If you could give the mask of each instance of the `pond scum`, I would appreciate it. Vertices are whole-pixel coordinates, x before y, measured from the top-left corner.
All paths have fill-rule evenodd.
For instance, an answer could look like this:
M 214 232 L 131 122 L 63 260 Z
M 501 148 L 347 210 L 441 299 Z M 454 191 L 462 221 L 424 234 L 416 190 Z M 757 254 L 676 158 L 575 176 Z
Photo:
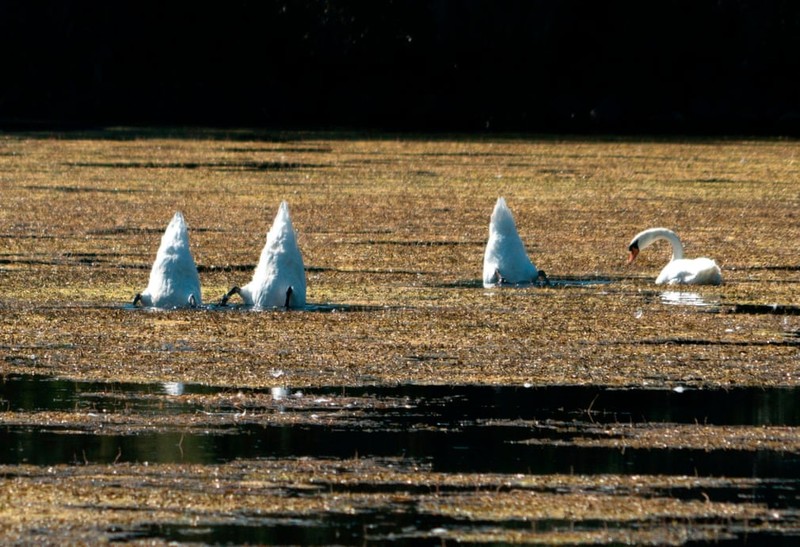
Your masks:
M 665 390 L 799 387 L 800 383 L 800 208 L 798 143 L 784 140 L 656 140 L 429 137 L 232 131 L 158 131 L 115 129 L 94 133 L 0 135 L 0 370 L 5 377 L 32 375 L 78 381 L 201 384 L 225 390 L 377 386 L 587 386 Z M 103 459 L 78 451 L 54 465 L 36 465 L 4 455 L 0 473 L 0 531 L 7 542 L 72 543 L 121 540 L 133 542 L 336 543 L 390 542 L 565 543 L 623 542 L 668 544 L 761 537 L 796 539 L 799 534 L 797 484 L 780 503 L 746 493 L 770 488 L 775 476 L 740 476 L 614 472 L 500 473 L 477 471 L 442 472 L 425 460 L 354 453 L 338 458 L 288 454 L 200 463 L 158 462 L 117 453 L 113 435 L 210 430 L 247 418 L 252 426 L 306 427 L 309 421 L 381 428 L 351 415 L 365 403 L 361 398 L 312 417 L 302 399 L 276 407 L 271 395 L 248 417 L 248 405 L 218 396 L 157 394 L 155 411 L 124 404 L 108 411 L 98 427 L 96 411 L 81 404 L 57 410 L 3 404 L 0 423 L 6 436 L 49 430 L 91 437 L 110 427 Z M 249 312 L 238 307 L 159 312 L 130 307 L 133 296 L 145 286 L 163 228 L 177 210 L 186 216 L 205 303 L 214 303 L 232 286 L 250 278 L 278 203 L 288 201 L 308 275 L 308 310 Z M 683 450 L 770 454 L 794 470 L 800 455 L 796 422 L 738 426 L 698 422 L 677 424 L 611 423 L 600 433 L 590 401 L 563 403 L 586 411 L 578 425 L 527 420 L 515 426 L 583 432 L 567 440 L 518 439 L 524 446 L 544 442 L 572 449 L 601 446 L 615 450 Z M 506 198 L 533 262 L 556 282 L 547 288 L 483 289 L 480 278 L 489 217 L 499 195 Z M 669 257 L 667 245 L 656 245 L 627 266 L 627 245 L 634 234 L 658 225 L 678 232 L 689 256 L 712 256 L 723 269 L 723 286 L 663 289 L 652 282 Z M 195 409 L 159 413 L 176 399 Z

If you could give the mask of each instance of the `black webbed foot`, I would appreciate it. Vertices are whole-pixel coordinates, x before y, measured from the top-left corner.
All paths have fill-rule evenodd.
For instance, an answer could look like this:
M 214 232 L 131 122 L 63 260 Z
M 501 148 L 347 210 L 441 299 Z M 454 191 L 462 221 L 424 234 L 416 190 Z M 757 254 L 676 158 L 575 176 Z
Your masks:
M 238 286 L 234 286 L 220 299 L 219 306 L 226 306 L 229 299 L 232 295 L 237 294 L 241 294 L 241 290 Z
M 547 275 L 544 270 L 539 270 L 538 273 L 537 278 L 535 282 L 537 286 L 544 287 L 550 286 L 551 284 Z
M 284 307 L 287 309 L 291 308 L 290 307 L 290 299 L 293 292 L 293 287 L 289 286 L 287 289 L 286 293 L 286 297 Z
M 133 306 L 137 306 L 142 300 L 142 296 L 141 293 L 137 293 L 134 298 L 132 304 Z

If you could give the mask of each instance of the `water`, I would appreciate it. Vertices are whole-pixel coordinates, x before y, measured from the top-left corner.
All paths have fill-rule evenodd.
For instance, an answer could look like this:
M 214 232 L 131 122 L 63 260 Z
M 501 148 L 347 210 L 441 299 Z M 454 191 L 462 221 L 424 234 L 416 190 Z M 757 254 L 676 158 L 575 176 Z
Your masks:
M 733 476 L 800 477 L 800 461 L 796 455 L 767 451 L 725 450 L 581 448 L 567 443 L 575 437 L 592 437 L 590 426 L 607 423 L 740 425 L 745 426 L 800 426 L 800 390 L 794 388 L 707 390 L 690 389 L 652 390 L 564 386 L 550 387 L 405 386 L 395 387 L 323 388 L 300 391 L 280 386 L 269 390 L 241 390 L 245 394 L 269 394 L 264 407 L 248 407 L 243 416 L 273 412 L 294 412 L 306 418 L 295 425 L 228 420 L 199 430 L 182 426 L 138 427 L 104 432 L 103 417 L 118 413 L 176 417 L 204 411 L 203 405 L 168 394 L 225 394 L 231 390 L 187 384 L 106 384 L 62 381 L 30 376 L 17 376 L 0 383 L 0 403 L 7 410 L 17 412 L 64 411 L 89 416 L 88 425 L 45 425 L 3 426 L 0 430 L 0 463 L 33 463 L 39 465 L 80 462 L 141 461 L 169 463 L 218 463 L 240 458 L 273 457 L 301 457 L 404 456 L 429 462 L 441 472 L 691 474 L 695 472 Z M 316 413 L 329 413 L 361 399 L 366 400 L 358 419 L 333 419 L 331 426 L 314 420 Z M 213 412 L 231 417 L 242 409 L 222 408 Z M 485 458 L 485 447 L 491 447 L 493 458 Z M 564 423 L 576 432 L 565 432 Z
M 661 303 L 668 305 L 686 306 L 702 308 L 708 308 L 719 309 L 720 305 L 719 299 L 714 300 L 710 300 L 698 293 L 686 291 L 665 291 L 660 294 Z
M 356 457 L 395 458 L 423 463 L 433 472 L 448 473 L 639 475 L 760 478 L 765 480 L 747 489 L 732 486 L 654 489 L 653 494 L 695 501 L 707 495 L 716 502 L 755 503 L 796 514 L 800 512 L 800 454 L 778 450 L 699 450 L 653 446 L 645 448 L 585 447 L 571 443 L 577 438 L 591 439 L 604 424 L 705 424 L 721 426 L 800 426 L 800 388 L 704 390 L 679 387 L 671 390 L 613 389 L 599 387 L 557 386 L 546 387 L 418 386 L 294 389 L 289 387 L 237 390 L 179 383 L 151 384 L 74 382 L 22 375 L 5 377 L 0 383 L 0 407 L 9 413 L 61 412 L 69 416 L 91 416 L 90 423 L 0 425 L 0 464 L 70 465 L 119 463 L 220 464 L 237 460 L 310 458 L 349 459 Z M 373 541 L 409 544 L 437 537 L 436 529 L 449 530 L 530 528 L 529 521 L 479 522 L 418 514 L 413 505 L 349 515 L 287 516 L 236 514 L 232 521 L 195 526 L 162 523 L 119 532 L 119 540 L 142 538 L 211 543 L 354 544 Z M 175 424 L 111 429 L 104 425 L 104 416 L 175 418 Z M 364 485 L 342 486 L 344 493 L 366 489 L 424 495 L 430 492 L 429 484 Z M 536 522 L 537 529 L 590 529 L 610 526 L 623 529 L 631 524 L 583 521 Z M 224 421 L 188 429 L 179 418 L 205 414 L 227 417 Z M 218 401 L 212 409 L 202 399 L 223 396 L 233 400 L 239 394 L 253 402 L 241 409 Z M 292 414 L 299 419 L 289 424 L 246 417 L 277 414 Z M 746 537 L 783 541 L 786 537 L 748 531 Z

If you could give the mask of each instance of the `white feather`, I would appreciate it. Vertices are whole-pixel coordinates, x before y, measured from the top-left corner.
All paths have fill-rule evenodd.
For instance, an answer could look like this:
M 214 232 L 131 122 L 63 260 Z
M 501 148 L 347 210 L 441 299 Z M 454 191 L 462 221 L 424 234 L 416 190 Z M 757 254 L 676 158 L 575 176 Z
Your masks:
M 708 284 L 717 285 L 723 283 L 720 269 L 714 260 L 707 258 L 683 259 L 684 250 L 679 238 L 673 231 L 665 228 L 652 228 L 639 233 L 634 237 L 629 245 L 631 252 L 630 263 L 636 258 L 639 250 L 643 250 L 659 240 L 666 240 L 671 244 L 673 252 L 671 260 L 662 270 L 656 279 L 655 284 L 686 284 L 699 285 Z
M 140 294 L 142 305 L 159 308 L 176 308 L 197 306 L 202 303 L 199 278 L 196 266 L 190 250 L 188 232 L 187 227 L 181 212 L 176 212 L 163 234 L 157 254 L 151 270 L 147 288 Z
M 293 288 L 289 304 L 293 308 L 303 308 L 306 303 L 306 280 L 303 259 L 297 244 L 295 232 L 291 220 L 287 203 L 283 201 L 280 205 L 278 212 L 270 229 L 251 282 L 241 288 L 240 294 L 245 304 L 258 308 L 281 307 L 285 306 L 288 287 Z
M 497 201 L 491 216 L 488 241 L 485 250 L 483 266 L 483 281 L 484 287 L 494 287 L 501 281 L 498 277 L 498 272 L 503 281 L 511 284 L 528 283 L 536 281 L 538 276 L 538 271 L 528 256 L 515 224 L 512 214 L 503 197 L 499 197 Z

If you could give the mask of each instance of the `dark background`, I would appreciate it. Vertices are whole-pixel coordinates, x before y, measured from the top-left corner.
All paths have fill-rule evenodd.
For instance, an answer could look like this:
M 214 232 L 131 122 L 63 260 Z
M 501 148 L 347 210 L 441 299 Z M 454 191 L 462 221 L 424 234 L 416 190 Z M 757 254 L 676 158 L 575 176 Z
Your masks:
M 84 1 L 37 2 L 0 0 L 0 42 L 3 80 L 0 89 L 0 129 L 97 126 L 113 124 L 227 126 L 278 128 L 358 128 L 379 130 L 749 134 L 800 135 L 800 2 L 794 1 L 543 1 L 506 2 L 453 0 L 336 2 L 320 0 L 234 0 L 216 3 Z

